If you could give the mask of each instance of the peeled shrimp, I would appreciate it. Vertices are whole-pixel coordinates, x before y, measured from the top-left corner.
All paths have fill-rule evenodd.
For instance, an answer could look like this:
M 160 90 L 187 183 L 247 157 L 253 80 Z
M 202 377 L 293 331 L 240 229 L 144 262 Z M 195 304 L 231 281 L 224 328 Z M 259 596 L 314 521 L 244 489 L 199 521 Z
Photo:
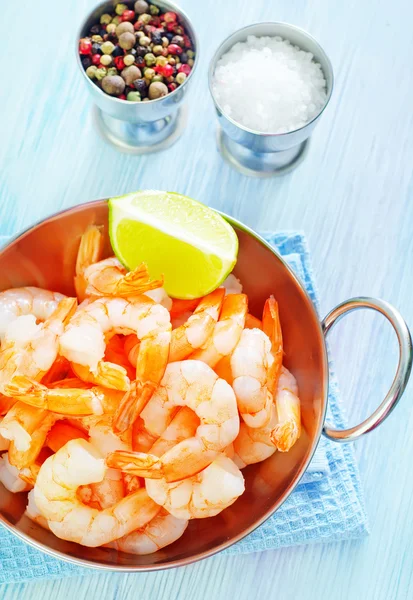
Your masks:
M 299 438 L 301 430 L 300 415 L 300 406 L 296 381 L 294 376 L 283 366 L 278 380 L 277 389 L 274 399 L 271 404 L 270 420 L 265 426 L 258 428 L 248 427 L 247 423 L 241 423 L 239 434 L 233 444 L 235 453 L 234 461 L 241 469 L 247 465 L 263 461 L 274 453 L 277 449 L 284 452 L 289 450 Z M 271 396 L 270 392 L 266 393 Z
M 52 532 L 60 538 L 92 547 L 96 547 L 108 543 L 144 526 L 161 510 L 149 497 L 145 489 L 140 489 L 109 508 L 101 510 L 84 505 L 77 497 L 77 490 L 79 486 L 102 481 L 106 470 L 103 459 L 91 444 L 83 440 L 71 440 L 55 454 L 46 460 L 40 469 L 34 489 L 34 499 L 40 513 L 45 517 Z
M 224 288 L 219 288 L 206 296 L 200 301 L 195 311 L 183 325 L 173 330 L 172 334 L 169 358 L 169 362 L 173 362 L 185 359 L 193 352 L 205 344 L 212 334 L 218 319 L 224 296 Z
M 209 465 L 216 458 L 217 454 L 226 448 L 237 437 L 239 430 L 239 417 L 234 392 L 228 383 L 218 377 L 210 367 L 199 361 L 187 360 L 169 364 L 161 383 L 152 398 L 151 403 L 155 408 L 151 417 L 155 419 L 161 417 L 166 423 L 178 406 L 186 406 L 193 410 L 200 419 L 200 424 L 194 436 L 182 441 L 169 450 L 159 458 L 151 454 L 128 452 L 115 452 L 107 458 L 108 465 L 143 477 L 154 478 L 165 478 L 168 482 L 180 480 L 195 474 Z
M 34 315 L 35 319 L 40 321 L 44 321 L 49 318 L 56 309 L 59 303 L 65 296 L 62 294 L 34 287 L 24 287 L 22 288 L 16 288 L 7 290 L 0 293 L 0 341 L 3 340 L 8 325 L 17 317 L 28 315 Z
M 238 343 L 244 327 L 248 304 L 247 296 L 243 294 L 232 294 L 225 297 L 222 308 L 219 320 L 215 326 L 212 335 L 208 340 L 201 348 L 190 355 L 191 359 L 203 361 L 213 368 L 224 357 L 231 354 Z
M 17 450 L 22 451 L 29 451 L 32 438 L 32 434 L 41 424 L 47 414 L 45 410 L 33 407 L 19 401 L 12 407 L 0 423 L 0 433 L 5 439 L 13 441 Z
M 74 315 L 60 339 L 60 351 L 69 360 L 89 369 L 92 375 L 99 373 L 99 366 L 105 374 L 106 367 L 103 361 L 105 349 L 105 333 L 136 334 L 140 340 L 139 358 L 136 370 L 137 385 L 142 386 L 138 396 L 145 399 L 144 403 L 148 401 L 155 387 L 161 380 L 167 363 L 171 334 L 170 316 L 166 309 L 145 296 L 139 296 L 133 299 L 103 298 L 93 301 Z M 120 430 L 124 430 L 131 425 L 131 417 L 128 410 L 124 410 L 117 424 Z M 127 408 L 134 410 L 136 404 L 132 401 Z
M 184 533 L 188 525 L 188 521 L 184 519 L 179 519 L 170 514 L 166 510 L 161 510 L 159 514 L 152 519 L 147 525 L 131 533 L 108 544 L 108 546 L 122 552 L 140 555 L 151 554 L 178 540 Z
M 31 438 L 29 448 L 24 451 L 18 449 L 14 441 L 11 442 L 8 450 L 10 464 L 11 464 L 19 469 L 27 468 L 34 464 L 40 453 L 41 452 L 47 436 L 58 417 L 54 414 L 47 411 L 43 418 L 31 434 Z
M 13 377 L 19 375 L 24 375 L 30 378 L 39 380 L 50 368 L 56 359 L 59 347 L 59 337 L 63 332 L 66 320 L 70 318 L 76 308 L 76 300 L 71 298 L 64 298 L 50 316 L 43 323 L 37 324 L 36 317 L 32 314 L 18 317 L 11 322 L 6 329 L 0 352 L 0 391 L 4 391 L 5 386 L 12 381 Z
M 151 281 L 148 271 L 147 266 L 143 263 L 129 273 L 116 257 L 111 257 L 90 265 L 84 271 L 83 275 L 87 285 L 85 292 L 87 296 L 97 297 L 104 296 L 129 297 L 139 295 L 145 292 L 159 288 L 163 285 L 163 279 L 155 280 Z
M 231 459 L 223 455 L 219 455 L 212 464 L 196 475 L 174 483 L 169 483 L 162 479 L 146 479 L 146 488 L 149 496 L 158 504 L 162 506 L 170 513 L 177 518 L 182 519 L 205 518 L 214 516 L 235 502 L 245 489 L 243 474 Z
M 50 530 L 46 519 L 42 515 L 39 511 L 35 503 L 34 496 L 34 490 L 32 489 L 28 494 L 28 503 L 26 509 L 26 515 L 34 522 L 40 525 L 43 529 Z
M 4 453 L 0 458 L 0 481 L 4 486 L 8 490 L 14 493 L 28 491 L 32 487 L 19 477 L 19 469 L 11 465 L 8 458 L 8 453 Z

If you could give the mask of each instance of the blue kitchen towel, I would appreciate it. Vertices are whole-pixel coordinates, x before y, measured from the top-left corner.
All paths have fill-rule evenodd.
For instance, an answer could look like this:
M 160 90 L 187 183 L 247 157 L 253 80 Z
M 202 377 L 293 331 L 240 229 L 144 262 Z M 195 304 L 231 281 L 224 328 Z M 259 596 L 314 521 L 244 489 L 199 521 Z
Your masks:
M 368 533 L 368 528 L 359 476 L 353 448 L 350 444 L 338 444 L 322 439 L 304 477 L 291 495 L 272 517 L 251 534 L 223 552 L 227 554 L 238 554 L 254 552 L 312 542 L 329 542 L 360 537 Z M 18 582 L 43 578 L 58 578 L 70 575 L 83 575 L 94 572 L 53 558 L 29 546 L 7 531 L 4 527 L 0 527 L 0 583 Z M 266 233 L 262 236 L 278 250 L 302 281 L 318 310 L 318 301 L 313 279 L 306 240 L 303 234 L 294 232 Z M 345 420 L 339 398 L 336 380 L 330 363 L 330 384 L 327 417 L 328 422 L 338 427 L 345 427 Z M 7 240 L 0 237 L 0 245 Z

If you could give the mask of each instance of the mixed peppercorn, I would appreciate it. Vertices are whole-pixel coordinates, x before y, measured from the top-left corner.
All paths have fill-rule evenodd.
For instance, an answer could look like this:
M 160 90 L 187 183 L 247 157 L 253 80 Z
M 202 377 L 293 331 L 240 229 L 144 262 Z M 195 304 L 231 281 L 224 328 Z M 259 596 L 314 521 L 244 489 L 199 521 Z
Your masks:
M 195 56 L 193 44 L 179 18 L 179 14 L 169 11 L 162 14 L 158 7 L 143 0 L 136 0 L 133 10 L 123 3 L 116 4 L 114 14 L 103 14 L 100 18 L 100 22 L 91 27 L 88 36 L 79 40 L 79 50 L 82 64 L 88 77 L 106 93 L 123 100 L 138 102 L 158 99 L 173 91 L 183 84 L 193 68 Z

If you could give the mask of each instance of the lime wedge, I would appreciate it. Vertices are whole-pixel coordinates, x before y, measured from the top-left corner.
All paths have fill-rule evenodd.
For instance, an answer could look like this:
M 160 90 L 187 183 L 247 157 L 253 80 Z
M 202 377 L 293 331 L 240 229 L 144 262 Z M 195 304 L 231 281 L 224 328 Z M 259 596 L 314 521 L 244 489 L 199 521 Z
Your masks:
M 150 190 L 132 193 L 109 200 L 109 231 L 112 247 L 118 259 L 129 269 L 133 269 L 142 262 L 146 262 L 152 279 L 164 275 L 164 287 L 169 295 L 176 298 L 189 299 L 203 296 L 218 287 L 232 270 L 236 262 L 238 250 L 238 239 L 235 232 L 228 222 L 212 209 L 188 197 L 175 193 Z

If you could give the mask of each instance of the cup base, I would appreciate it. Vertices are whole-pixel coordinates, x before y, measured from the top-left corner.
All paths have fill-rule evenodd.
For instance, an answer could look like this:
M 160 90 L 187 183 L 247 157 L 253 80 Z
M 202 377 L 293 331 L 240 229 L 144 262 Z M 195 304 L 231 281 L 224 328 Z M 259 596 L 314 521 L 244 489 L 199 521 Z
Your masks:
M 284 175 L 295 169 L 304 159 L 308 151 L 309 143 L 309 138 L 300 144 L 287 150 L 276 152 L 257 152 L 249 149 L 242 145 L 235 142 L 220 128 L 218 128 L 217 135 L 217 144 L 220 152 L 224 159 L 233 167 L 243 174 L 252 177 L 265 178 Z
M 157 152 L 166 149 L 176 142 L 181 135 L 186 125 L 187 119 L 187 109 L 184 105 L 175 114 L 153 122 L 138 124 L 120 120 L 113 117 L 104 112 L 95 105 L 93 111 L 94 121 L 99 133 L 104 140 L 114 146 L 120 151 L 125 153 L 138 155 Z

